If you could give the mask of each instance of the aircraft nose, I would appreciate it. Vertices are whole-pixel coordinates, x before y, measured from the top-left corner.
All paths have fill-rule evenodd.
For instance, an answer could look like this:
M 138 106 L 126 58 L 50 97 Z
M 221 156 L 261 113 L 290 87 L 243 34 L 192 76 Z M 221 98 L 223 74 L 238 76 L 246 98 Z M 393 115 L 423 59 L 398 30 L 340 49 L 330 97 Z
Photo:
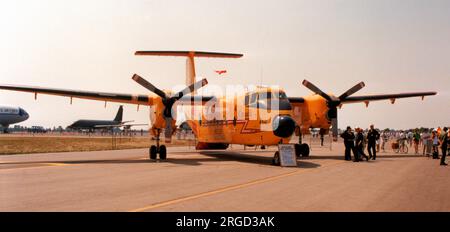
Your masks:
M 287 138 L 291 136 L 294 132 L 295 128 L 295 121 L 289 116 L 277 116 L 273 119 L 272 126 L 274 135 L 275 135 L 282 138 Z
M 23 118 L 28 119 L 29 118 L 29 114 L 22 108 L 19 109 Z

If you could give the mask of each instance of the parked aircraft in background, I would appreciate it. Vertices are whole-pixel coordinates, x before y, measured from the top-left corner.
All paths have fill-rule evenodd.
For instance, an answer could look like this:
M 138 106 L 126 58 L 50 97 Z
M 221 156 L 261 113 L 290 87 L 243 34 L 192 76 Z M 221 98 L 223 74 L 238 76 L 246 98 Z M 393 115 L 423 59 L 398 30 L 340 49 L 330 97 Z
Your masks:
M 88 130 L 92 131 L 98 129 L 110 129 L 115 128 L 122 127 L 126 129 L 130 129 L 132 125 L 133 126 L 139 126 L 148 125 L 146 124 L 126 124 L 134 121 L 122 121 L 123 117 L 123 106 L 121 105 L 118 110 L 117 114 L 113 120 L 87 120 L 85 119 L 79 120 L 68 126 L 68 129 L 79 130 Z
M 19 123 L 24 121 L 28 119 L 29 118 L 29 114 L 23 109 L 19 107 L 0 106 L 0 127 L 2 127 L 4 133 L 8 133 L 8 129 L 9 125 Z

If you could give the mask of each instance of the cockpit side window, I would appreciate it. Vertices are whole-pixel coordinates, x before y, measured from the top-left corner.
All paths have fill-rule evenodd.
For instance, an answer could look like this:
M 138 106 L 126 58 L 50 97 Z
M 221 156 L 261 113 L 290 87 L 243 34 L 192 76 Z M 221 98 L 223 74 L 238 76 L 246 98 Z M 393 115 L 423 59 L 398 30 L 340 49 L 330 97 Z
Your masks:
M 258 95 L 257 93 L 252 93 L 245 96 L 245 105 L 248 106 L 252 105 L 257 103 L 258 97 L 257 99 Z
M 285 92 L 281 91 L 275 91 L 277 92 L 272 92 L 273 97 L 277 99 L 287 99 L 287 94 L 286 96 Z
M 259 95 L 259 100 L 266 100 L 266 99 L 270 100 L 272 96 L 271 92 L 265 92 L 257 94 Z
M 252 95 L 251 93 L 250 100 L 250 104 L 255 103 L 256 103 L 257 99 L 257 95 L 258 94 L 254 93 Z

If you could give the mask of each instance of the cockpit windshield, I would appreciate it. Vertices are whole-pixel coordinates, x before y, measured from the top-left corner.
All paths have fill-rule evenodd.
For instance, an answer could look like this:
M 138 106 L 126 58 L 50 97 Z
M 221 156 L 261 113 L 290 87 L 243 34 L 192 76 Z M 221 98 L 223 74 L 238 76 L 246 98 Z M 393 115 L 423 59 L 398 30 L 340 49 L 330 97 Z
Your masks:
M 286 96 L 285 92 L 281 91 L 276 91 L 272 92 L 272 94 L 273 98 L 282 99 L 287 99 L 287 94 Z
M 277 101 L 277 106 L 281 103 L 287 102 L 287 95 L 282 91 L 267 91 L 265 92 L 257 92 L 249 93 L 245 98 L 245 105 L 252 107 L 262 108 L 266 108 L 270 109 L 272 105 L 273 101 Z

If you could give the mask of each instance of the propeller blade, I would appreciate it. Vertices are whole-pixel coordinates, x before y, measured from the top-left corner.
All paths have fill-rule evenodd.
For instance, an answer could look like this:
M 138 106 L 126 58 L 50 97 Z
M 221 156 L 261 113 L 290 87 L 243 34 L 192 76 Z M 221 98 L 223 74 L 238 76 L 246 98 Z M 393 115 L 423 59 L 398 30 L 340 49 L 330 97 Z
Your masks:
M 332 130 L 332 134 L 334 141 L 337 141 L 338 133 L 338 123 L 337 116 L 336 118 L 332 118 L 331 121 Z
M 166 126 L 164 132 L 165 138 L 165 142 L 167 143 L 171 143 L 171 138 L 173 133 L 172 122 L 172 118 L 168 117 L 165 118 Z
M 348 90 L 340 96 L 339 97 L 339 98 L 341 101 L 346 99 L 348 97 L 352 95 L 363 88 L 364 86 L 365 88 L 365 83 L 363 82 L 361 82 L 359 83 Z
M 305 79 L 302 83 L 302 84 L 313 92 L 321 96 L 327 100 L 328 101 L 332 101 L 337 100 L 332 98 L 332 97 L 321 90 L 313 84 Z
M 178 100 L 183 97 L 183 96 L 196 91 L 201 88 L 208 84 L 208 83 L 207 79 L 203 79 L 199 81 L 192 84 L 176 94 L 174 96 L 175 99 Z
M 132 78 L 132 79 L 145 88 L 156 94 L 162 98 L 165 99 L 167 98 L 166 94 L 161 90 L 156 87 L 152 84 L 140 76 L 136 74 L 134 74 Z

